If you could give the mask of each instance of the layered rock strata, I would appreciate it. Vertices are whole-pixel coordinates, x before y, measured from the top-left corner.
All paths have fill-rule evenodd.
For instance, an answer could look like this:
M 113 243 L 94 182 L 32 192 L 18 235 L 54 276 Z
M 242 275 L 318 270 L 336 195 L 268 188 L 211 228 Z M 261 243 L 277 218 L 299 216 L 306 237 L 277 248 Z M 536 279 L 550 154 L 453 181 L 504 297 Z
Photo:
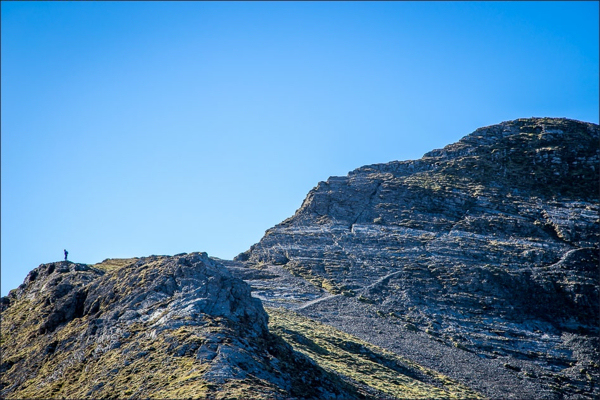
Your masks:
M 503 389 L 479 386 L 489 397 L 583 397 L 599 395 L 600 359 L 598 355 L 599 285 L 598 257 L 600 232 L 599 211 L 599 125 L 564 119 L 533 118 L 511 121 L 479 129 L 454 144 L 425 154 L 421 160 L 371 165 L 354 170 L 344 177 L 332 177 L 312 189 L 295 215 L 267 231 L 261 241 L 235 260 L 260 269 L 282 268 L 328 292 L 314 301 L 280 302 L 363 337 L 370 337 L 393 349 L 396 338 L 372 338 L 372 322 L 365 323 L 362 331 L 349 319 L 369 316 L 391 328 L 400 326 L 424 334 L 441 343 L 501 366 L 518 381 L 532 383 L 510 392 L 510 383 Z M 357 307 L 367 307 L 357 315 Z

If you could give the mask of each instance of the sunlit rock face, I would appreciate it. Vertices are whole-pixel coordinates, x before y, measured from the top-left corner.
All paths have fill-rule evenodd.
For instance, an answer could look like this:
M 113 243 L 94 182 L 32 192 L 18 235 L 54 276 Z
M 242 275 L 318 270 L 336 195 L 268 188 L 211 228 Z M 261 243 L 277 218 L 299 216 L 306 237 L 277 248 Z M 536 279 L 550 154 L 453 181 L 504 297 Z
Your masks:
M 356 393 L 305 358 L 300 357 L 286 344 L 268 332 L 268 317 L 259 300 L 250 296 L 250 287 L 204 253 L 194 253 L 174 256 L 155 256 L 123 260 L 108 260 L 92 266 L 67 262 L 43 264 L 31 272 L 20 287 L 2 299 L 2 356 L 0 390 L 3 398 L 249 398 L 293 398 L 306 393 L 317 398 L 357 398 Z
M 454 144 L 427 153 L 421 160 L 363 166 L 342 177 L 332 177 L 312 189 L 295 215 L 267 231 L 261 241 L 235 259 L 253 266 L 278 265 L 335 295 L 338 311 L 328 310 L 325 301 L 303 309 L 322 317 L 328 312 L 343 315 L 344 304 L 361 304 L 377 311 L 380 322 L 401 323 L 482 359 L 505 360 L 511 373 L 520 379 L 541 382 L 544 397 L 598 394 L 600 360 L 598 356 L 599 284 L 598 256 L 600 227 L 599 206 L 600 137 L 598 125 L 565 119 L 533 118 L 511 121 L 479 129 Z M 348 321 L 347 330 L 359 333 Z M 501 396 L 491 388 L 488 395 Z

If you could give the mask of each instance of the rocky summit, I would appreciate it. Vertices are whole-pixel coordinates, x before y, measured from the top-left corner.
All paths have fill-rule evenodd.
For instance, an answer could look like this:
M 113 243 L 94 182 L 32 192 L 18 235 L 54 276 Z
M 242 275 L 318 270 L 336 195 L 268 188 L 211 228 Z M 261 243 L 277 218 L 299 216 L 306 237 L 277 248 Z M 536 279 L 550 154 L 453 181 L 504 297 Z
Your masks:
M 600 127 L 594 124 L 559 118 L 528 118 L 481 128 L 443 149 L 431 151 L 418 160 L 363 166 L 342 177 L 332 177 L 312 189 L 295 215 L 267 231 L 261 241 L 231 261 L 212 258 L 203 253 L 104 261 L 96 266 L 61 262 L 41 265 L 30 273 L 23 284 L 2 300 L 2 354 L 0 395 L 7 398 L 337 398 L 404 398 L 585 399 L 600 397 L 600 272 L 599 267 Z
M 312 189 L 295 215 L 267 231 L 262 240 L 236 259 L 279 276 L 289 273 L 322 288 L 322 292 L 307 290 L 296 302 L 263 290 L 264 282 L 255 282 L 255 292 L 268 302 L 280 304 L 443 372 L 493 398 L 529 398 L 596 397 L 600 395 L 598 344 L 599 322 L 599 169 L 600 141 L 598 125 L 565 119 L 535 118 L 512 121 L 479 129 L 454 144 L 428 153 L 420 160 L 371 165 L 358 168 L 344 177 L 332 177 Z
M 41 265 L 27 276 L 25 283 L 2 301 L 2 398 L 284 398 L 307 395 L 316 398 L 351 398 L 360 397 L 353 389 L 306 358 L 294 353 L 289 345 L 268 331 L 266 314 L 259 300 L 251 297 L 249 287 L 203 253 L 168 257 L 155 256 L 129 260 L 111 260 L 92 266 L 62 262 Z

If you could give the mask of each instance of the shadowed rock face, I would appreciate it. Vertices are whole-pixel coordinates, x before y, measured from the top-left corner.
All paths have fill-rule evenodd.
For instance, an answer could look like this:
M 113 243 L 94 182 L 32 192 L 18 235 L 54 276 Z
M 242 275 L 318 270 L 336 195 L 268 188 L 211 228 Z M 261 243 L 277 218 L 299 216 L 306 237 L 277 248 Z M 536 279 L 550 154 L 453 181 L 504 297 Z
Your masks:
M 171 257 L 155 256 L 121 261 L 120 265 L 109 268 L 111 260 L 92 266 L 67 262 L 44 264 L 32 271 L 21 286 L 2 301 L 2 370 L 1 397 L 32 398 L 51 398 L 160 397 L 164 398 L 213 397 L 289 398 L 305 392 L 317 397 L 333 398 L 337 395 L 352 398 L 360 397 L 349 386 L 330 376 L 308 360 L 293 352 L 289 346 L 267 332 L 268 317 L 259 300 L 251 297 L 250 287 L 202 252 Z
M 456 143 L 428 153 L 420 160 L 371 165 L 354 170 L 344 177 L 332 177 L 312 189 L 295 215 L 267 231 L 262 240 L 235 260 L 257 267 L 280 266 L 336 296 L 309 303 L 285 304 L 365 338 L 372 335 L 370 323 L 361 331 L 357 320 L 369 316 L 369 310 L 357 315 L 355 307 L 367 307 L 380 324 L 408 326 L 460 351 L 505 364 L 516 380 L 534 382 L 534 387 L 515 386 L 515 397 L 598 395 L 600 360 L 598 356 L 599 286 L 598 254 L 600 229 L 599 208 L 600 135 L 598 125 L 565 119 L 536 118 L 511 121 L 477 130 Z M 491 397 L 506 397 L 508 393 L 478 386 Z M 379 343 L 392 348 L 397 338 L 391 335 Z

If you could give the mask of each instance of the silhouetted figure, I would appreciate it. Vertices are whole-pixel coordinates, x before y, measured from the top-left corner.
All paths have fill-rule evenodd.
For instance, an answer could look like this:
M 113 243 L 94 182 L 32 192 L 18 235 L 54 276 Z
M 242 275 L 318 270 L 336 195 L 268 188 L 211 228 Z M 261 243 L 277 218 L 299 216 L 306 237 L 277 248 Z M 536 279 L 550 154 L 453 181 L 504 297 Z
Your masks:
M 67 261 L 68 257 L 68 251 L 65 249 L 64 251 L 65 261 Z

